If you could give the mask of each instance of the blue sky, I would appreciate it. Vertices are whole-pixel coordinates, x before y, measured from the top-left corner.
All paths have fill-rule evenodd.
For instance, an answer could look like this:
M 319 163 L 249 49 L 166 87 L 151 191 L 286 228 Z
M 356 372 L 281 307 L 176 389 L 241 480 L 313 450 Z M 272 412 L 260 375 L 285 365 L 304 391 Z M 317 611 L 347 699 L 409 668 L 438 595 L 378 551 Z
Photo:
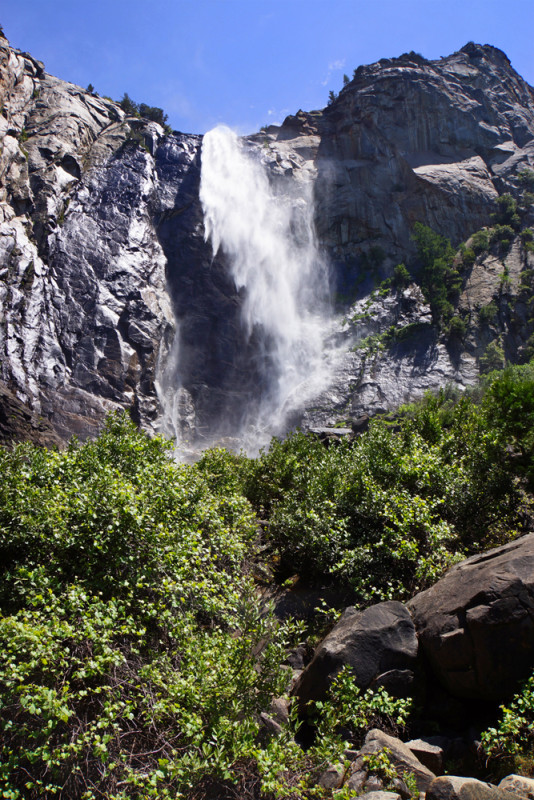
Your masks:
M 141 0 L 3 0 L 0 21 L 11 44 L 43 60 L 48 72 L 85 87 L 91 82 L 99 93 L 119 100 L 125 91 L 136 101 L 164 108 L 174 129 L 201 134 L 221 121 L 245 134 L 259 129 L 262 125 L 279 122 L 289 113 L 324 107 L 329 91 L 341 88 L 344 72 L 351 76 L 356 66 L 414 50 L 431 59 L 450 54 L 470 40 L 492 44 L 505 50 L 514 67 L 530 84 L 534 84 L 534 0 L 406 0 Z

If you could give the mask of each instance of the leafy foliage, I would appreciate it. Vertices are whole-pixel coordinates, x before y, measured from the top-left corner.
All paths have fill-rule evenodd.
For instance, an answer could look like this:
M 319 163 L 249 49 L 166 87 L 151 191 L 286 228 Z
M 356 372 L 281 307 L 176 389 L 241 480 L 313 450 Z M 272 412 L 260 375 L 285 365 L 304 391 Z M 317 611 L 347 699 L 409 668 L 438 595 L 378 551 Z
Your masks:
M 490 243 L 490 235 L 487 229 L 483 229 L 476 232 L 471 238 L 471 248 L 476 255 L 488 250 Z
M 408 270 L 404 264 L 400 263 L 394 267 L 393 281 L 394 285 L 398 288 L 403 288 L 409 285 L 412 280 L 411 276 Z
M 220 449 L 207 452 L 195 466 L 175 465 L 163 440 L 147 438 L 125 417 L 111 416 L 98 440 L 81 445 L 74 440 L 63 453 L 24 445 L 0 452 L 0 792 L 7 798 L 68 797 L 73 800 L 112 800 L 199 797 L 224 786 L 254 787 L 255 796 L 305 798 L 321 795 L 315 781 L 328 763 L 343 763 L 347 740 L 358 745 L 371 725 L 397 732 L 410 721 L 410 702 L 393 699 L 383 690 L 361 693 L 346 670 L 335 680 L 329 700 L 314 708 L 317 738 L 306 752 L 295 743 L 296 711 L 288 726 L 266 740 L 259 737 L 259 712 L 284 691 L 286 680 L 281 664 L 291 635 L 302 633 L 293 623 L 281 627 L 258 598 L 251 576 L 258 558 L 269 559 L 281 579 L 298 571 L 305 580 L 335 580 L 357 603 L 405 597 L 433 582 L 456 559 L 511 539 L 517 533 L 522 487 L 534 479 L 534 364 L 489 374 L 479 392 L 455 398 L 447 391 L 401 410 L 393 425 L 378 419 L 356 441 L 326 448 L 318 439 L 297 432 L 283 442 L 276 440 L 255 460 Z M 488 754 L 518 753 L 531 746 L 532 680 L 483 739 Z
M 453 314 L 453 307 L 452 302 L 457 296 L 461 288 L 461 277 L 454 264 L 454 251 L 449 240 L 437 233 L 427 226 L 417 222 L 414 227 L 413 237 L 417 245 L 419 258 L 422 264 L 421 287 L 426 298 L 430 305 L 435 322 L 447 322 Z
M 439 397 L 428 397 L 399 423 L 400 431 L 391 431 L 385 423 L 373 422 L 368 433 L 352 444 L 346 442 L 330 448 L 299 432 L 282 442 L 274 440 L 269 450 L 248 465 L 242 486 L 261 518 L 267 520 L 266 535 L 279 560 L 281 576 L 296 572 L 309 580 L 334 579 L 362 601 L 403 597 L 433 582 L 444 569 L 463 555 L 499 542 L 503 520 L 511 521 L 517 500 L 500 431 L 487 425 L 487 413 L 466 397 L 451 405 L 443 392 Z
M 113 416 L 97 441 L 80 446 L 75 441 L 62 454 L 27 446 L 0 452 L 0 562 L 2 566 L 0 637 L 0 785 L 6 797 L 41 798 L 58 794 L 72 798 L 177 797 L 207 775 L 230 777 L 233 764 L 253 750 L 257 728 L 253 717 L 284 684 L 280 667 L 286 634 L 258 604 L 244 566 L 256 528 L 248 501 L 238 494 L 212 492 L 196 469 L 173 464 L 162 441 L 139 433 L 127 419 Z
M 534 170 L 528 168 L 524 168 L 518 172 L 518 180 L 521 186 L 529 190 L 534 190 Z
M 494 762 L 501 760 L 505 762 L 504 771 L 515 768 L 520 770 L 520 756 L 532 756 L 534 745 L 534 676 L 531 676 L 509 704 L 500 706 L 501 715 L 496 725 L 488 728 L 481 734 L 481 746 L 488 760 Z
M 505 365 L 505 359 L 504 350 L 500 341 L 498 340 L 493 340 L 488 345 L 484 353 L 480 358 L 479 366 L 482 374 L 496 370 L 503 369 Z
M 503 194 L 496 199 L 496 211 L 493 213 L 492 218 L 495 224 L 510 227 L 514 232 L 519 229 L 521 220 L 518 211 L 518 205 L 516 200 L 509 194 Z
M 132 100 L 126 92 L 123 96 L 119 104 L 124 112 L 128 115 L 141 117 L 158 123 L 163 127 L 165 127 L 168 119 L 168 115 L 164 113 L 162 109 L 158 107 L 152 107 L 144 103 L 139 104 Z

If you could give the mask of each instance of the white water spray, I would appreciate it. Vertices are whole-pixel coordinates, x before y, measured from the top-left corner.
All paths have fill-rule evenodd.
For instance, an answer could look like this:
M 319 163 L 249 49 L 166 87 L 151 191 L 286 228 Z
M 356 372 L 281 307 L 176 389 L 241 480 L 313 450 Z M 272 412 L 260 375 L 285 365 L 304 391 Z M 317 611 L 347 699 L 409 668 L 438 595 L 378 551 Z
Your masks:
M 220 249 L 224 252 L 237 289 L 243 292 L 242 318 L 248 337 L 254 335 L 262 346 L 266 388 L 252 408 L 244 409 L 242 430 L 235 433 L 246 443 L 264 444 L 270 435 L 282 432 L 288 416 L 324 387 L 327 373 L 323 352 L 324 337 L 327 325 L 325 311 L 328 292 L 327 271 L 316 246 L 313 225 L 312 184 L 289 179 L 276 190 L 261 163 L 258 150 L 247 150 L 234 133 L 226 127 L 218 127 L 204 135 L 200 197 L 203 206 L 206 240 L 211 239 L 214 257 Z

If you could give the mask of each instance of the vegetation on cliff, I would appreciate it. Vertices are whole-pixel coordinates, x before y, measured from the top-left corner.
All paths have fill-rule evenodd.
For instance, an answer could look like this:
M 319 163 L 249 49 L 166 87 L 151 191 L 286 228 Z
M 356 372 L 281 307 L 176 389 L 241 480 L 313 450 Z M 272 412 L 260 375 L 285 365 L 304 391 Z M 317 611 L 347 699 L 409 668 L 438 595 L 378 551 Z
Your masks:
M 0 451 L 0 784 L 4 798 L 164 798 L 209 796 L 211 786 L 221 798 L 235 786 L 239 796 L 319 796 L 315 781 L 326 763 L 342 755 L 347 730 L 356 742 L 370 724 L 405 725 L 410 705 L 381 693 L 361 695 L 343 673 L 334 687 L 331 700 L 315 708 L 318 736 L 306 753 L 294 741 L 291 723 L 269 737 L 262 736 L 259 713 L 288 688 L 284 658 L 291 641 L 303 631 L 295 624 L 279 624 L 261 597 L 252 577 L 260 559 L 282 580 L 297 572 L 308 581 L 335 581 L 352 602 L 405 597 L 435 581 L 454 560 L 517 536 L 529 514 L 525 498 L 534 478 L 534 363 L 488 376 L 484 388 L 458 399 L 445 392 L 403 410 L 394 421 L 377 421 L 354 443 L 328 447 L 299 432 L 253 459 L 219 450 L 208 451 L 195 466 L 176 465 L 165 443 L 139 432 L 126 417 L 110 417 L 98 440 L 81 445 L 74 440 L 62 453 L 25 445 Z M 488 734 L 488 749 L 495 748 L 496 735 Z

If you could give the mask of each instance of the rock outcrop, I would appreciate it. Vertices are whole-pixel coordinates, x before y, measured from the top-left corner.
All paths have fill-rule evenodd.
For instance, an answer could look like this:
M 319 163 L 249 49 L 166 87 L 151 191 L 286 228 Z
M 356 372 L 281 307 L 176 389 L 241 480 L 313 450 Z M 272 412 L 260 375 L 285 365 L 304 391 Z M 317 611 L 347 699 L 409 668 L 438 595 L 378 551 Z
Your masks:
M 94 434 L 110 410 L 128 408 L 142 425 L 200 443 L 236 433 L 246 404 L 259 391 L 261 346 L 242 325 L 243 292 L 236 290 L 223 251 L 214 256 L 205 236 L 199 193 L 202 137 L 165 131 L 158 123 L 127 116 L 118 104 L 53 77 L 32 56 L 15 50 L 0 38 L 0 304 L 1 383 L 18 401 L 49 424 L 58 440 Z M 301 112 L 247 139 L 244 144 L 264 165 L 274 186 L 302 200 L 295 187 L 314 184 L 316 235 L 331 264 L 335 306 L 328 343 L 332 371 L 329 387 L 306 405 L 294 403 L 287 423 L 319 428 L 342 419 L 385 410 L 450 381 L 464 387 L 476 380 L 481 356 L 490 342 L 500 341 L 508 355 L 517 354 L 533 331 L 527 305 L 521 298 L 521 272 L 532 267 L 533 255 L 516 236 L 508 256 L 481 253 L 464 275 L 464 289 L 456 304 L 468 327 L 464 340 L 452 342 L 434 325 L 428 306 L 416 284 L 402 290 L 371 294 L 374 284 L 390 275 L 396 263 L 414 258 L 413 223 L 421 221 L 458 243 L 489 222 L 496 197 L 504 192 L 519 193 L 519 170 L 534 165 L 534 93 L 497 48 L 471 44 L 449 57 L 430 62 L 413 53 L 361 68 L 325 111 Z M 481 327 L 479 310 L 495 298 L 497 317 Z M 513 318 L 509 298 L 520 297 Z
M 308 702 L 324 699 L 333 680 L 343 667 L 348 667 L 352 670 L 356 684 L 365 690 L 372 685 L 381 685 L 397 694 L 410 694 L 413 688 L 414 672 L 418 648 L 414 625 L 407 608 L 400 602 L 387 601 L 371 606 L 361 613 L 353 608 L 347 608 L 338 622 L 317 648 L 313 659 L 301 675 L 293 691 L 299 702 L 300 707 L 304 710 Z
M 518 681 L 531 675 L 534 662 L 534 534 L 530 534 L 505 545 L 468 559 L 454 567 L 432 587 L 414 597 L 407 605 L 412 614 L 421 648 L 427 657 L 434 673 L 454 697 L 502 702 L 517 690 Z

